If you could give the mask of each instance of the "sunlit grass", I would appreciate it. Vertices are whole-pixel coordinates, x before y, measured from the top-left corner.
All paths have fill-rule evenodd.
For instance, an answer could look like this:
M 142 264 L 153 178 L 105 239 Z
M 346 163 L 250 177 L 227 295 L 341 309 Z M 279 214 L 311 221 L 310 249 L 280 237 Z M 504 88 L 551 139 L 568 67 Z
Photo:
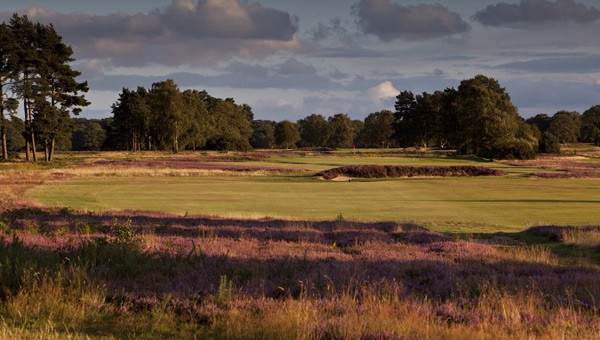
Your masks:
M 586 179 L 545 180 L 528 178 L 469 178 L 405 179 L 343 182 L 328 182 L 309 177 L 189 177 L 152 178 L 136 177 L 124 179 L 105 177 L 85 177 L 63 180 L 36 187 L 27 192 L 27 196 L 49 206 L 64 206 L 81 209 L 106 211 L 126 209 L 160 211 L 182 214 L 191 213 L 214 215 L 250 215 L 258 217 L 284 217 L 310 219 L 330 219 L 341 213 L 347 218 L 357 220 L 389 220 L 405 222 L 415 221 L 441 227 L 433 229 L 440 230 L 450 222 L 475 223 L 496 226 L 495 231 L 520 230 L 539 222 L 576 225 L 597 223 L 597 213 L 600 209 L 600 180 Z

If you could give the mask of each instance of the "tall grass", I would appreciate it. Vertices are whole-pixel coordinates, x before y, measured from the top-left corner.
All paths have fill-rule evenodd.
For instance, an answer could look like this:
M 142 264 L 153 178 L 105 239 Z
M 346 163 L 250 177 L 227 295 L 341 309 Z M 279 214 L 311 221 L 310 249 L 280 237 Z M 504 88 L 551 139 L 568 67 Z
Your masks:
M 77 215 L 77 225 L 69 226 L 54 212 L 33 213 L 18 211 L 11 215 L 19 222 L 38 215 L 38 225 L 47 224 L 35 234 L 12 226 L 0 243 L 0 338 L 49 339 L 58 338 L 89 339 L 357 339 L 592 339 L 600 334 L 598 270 L 561 266 L 547 247 L 515 246 L 503 251 L 489 245 L 460 241 L 413 226 L 401 226 L 391 223 L 335 222 L 204 220 L 201 226 L 184 218 L 139 217 L 121 220 L 106 219 L 106 225 L 95 221 L 93 234 L 78 235 L 85 221 L 83 216 Z M 51 229 L 66 227 L 66 235 L 55 235 Z

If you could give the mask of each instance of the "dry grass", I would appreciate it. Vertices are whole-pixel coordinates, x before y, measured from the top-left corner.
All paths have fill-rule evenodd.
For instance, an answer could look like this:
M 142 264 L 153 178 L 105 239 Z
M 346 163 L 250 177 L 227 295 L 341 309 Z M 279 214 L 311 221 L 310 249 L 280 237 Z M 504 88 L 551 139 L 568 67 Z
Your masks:
M 254 177 L 289 174 L 289 171 L 276 171 L 264 170 L 240 171 L 213 169 L 181 169 L 159 168 L 146 168 L 133 166 L 129 167 L 96 166 L 94 167 L 84 167 L 68 169 L 63 169 L 54 173 L 78 176 L 118 177 L 200 177 L 221 176 L 244 177 Z
M 596 248 L 600 247 L 600 230 L 594 229 L 590 230 L 574 228 L 566 232 L 562 241 L 566 244 L 579 246 L 587 248 Z

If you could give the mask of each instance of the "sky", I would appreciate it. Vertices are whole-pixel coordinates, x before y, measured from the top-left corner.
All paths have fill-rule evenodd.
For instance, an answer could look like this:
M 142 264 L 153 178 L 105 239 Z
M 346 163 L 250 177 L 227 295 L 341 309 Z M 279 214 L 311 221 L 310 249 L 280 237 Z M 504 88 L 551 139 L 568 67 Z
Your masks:
M 251 104 L 256 119 L 297 120 L 313 113 L 329 116 L 338 113 L 347 113 L 352 117 L 361 119 L 373 112 L 392 108 L 398 91 L 428 92 L 459 86 L 461 80 L 482 74 L 496 78 L 506 89 L 522 116 L 529 117 L 541 113 L 552 114 L 560 110 L 583 112 L 600 101 L 600 0 L 257 0 L 0 0 L 0 20 L 6 20 L 15 12 L 26 14 L 33 20 L 52 24 L 75 51 L 73 67 L 82 72 L 81 80 L 88 80 L 90 88 L 87 98 L 92 104 L 83 110 L 82 117 L 102 118 L 111 116 L 111 107 L 123 88 L 150 87 L 152 83 L 172 78 L 183 88 L 205 89 L 214 96 L 235 98 L 237 102 Z

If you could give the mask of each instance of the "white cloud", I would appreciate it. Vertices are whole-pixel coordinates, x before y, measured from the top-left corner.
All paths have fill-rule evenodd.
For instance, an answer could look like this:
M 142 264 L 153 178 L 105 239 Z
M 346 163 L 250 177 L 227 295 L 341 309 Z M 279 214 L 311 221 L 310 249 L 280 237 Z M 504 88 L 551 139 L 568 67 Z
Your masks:
M 385 81 L 378 85 L 369 89 L 368 89 L 367 93 L 369 98 L 375 103 L 379 103 L 382 101 L 396 97 L 400 91 L 394 87 L 391 81 Z

